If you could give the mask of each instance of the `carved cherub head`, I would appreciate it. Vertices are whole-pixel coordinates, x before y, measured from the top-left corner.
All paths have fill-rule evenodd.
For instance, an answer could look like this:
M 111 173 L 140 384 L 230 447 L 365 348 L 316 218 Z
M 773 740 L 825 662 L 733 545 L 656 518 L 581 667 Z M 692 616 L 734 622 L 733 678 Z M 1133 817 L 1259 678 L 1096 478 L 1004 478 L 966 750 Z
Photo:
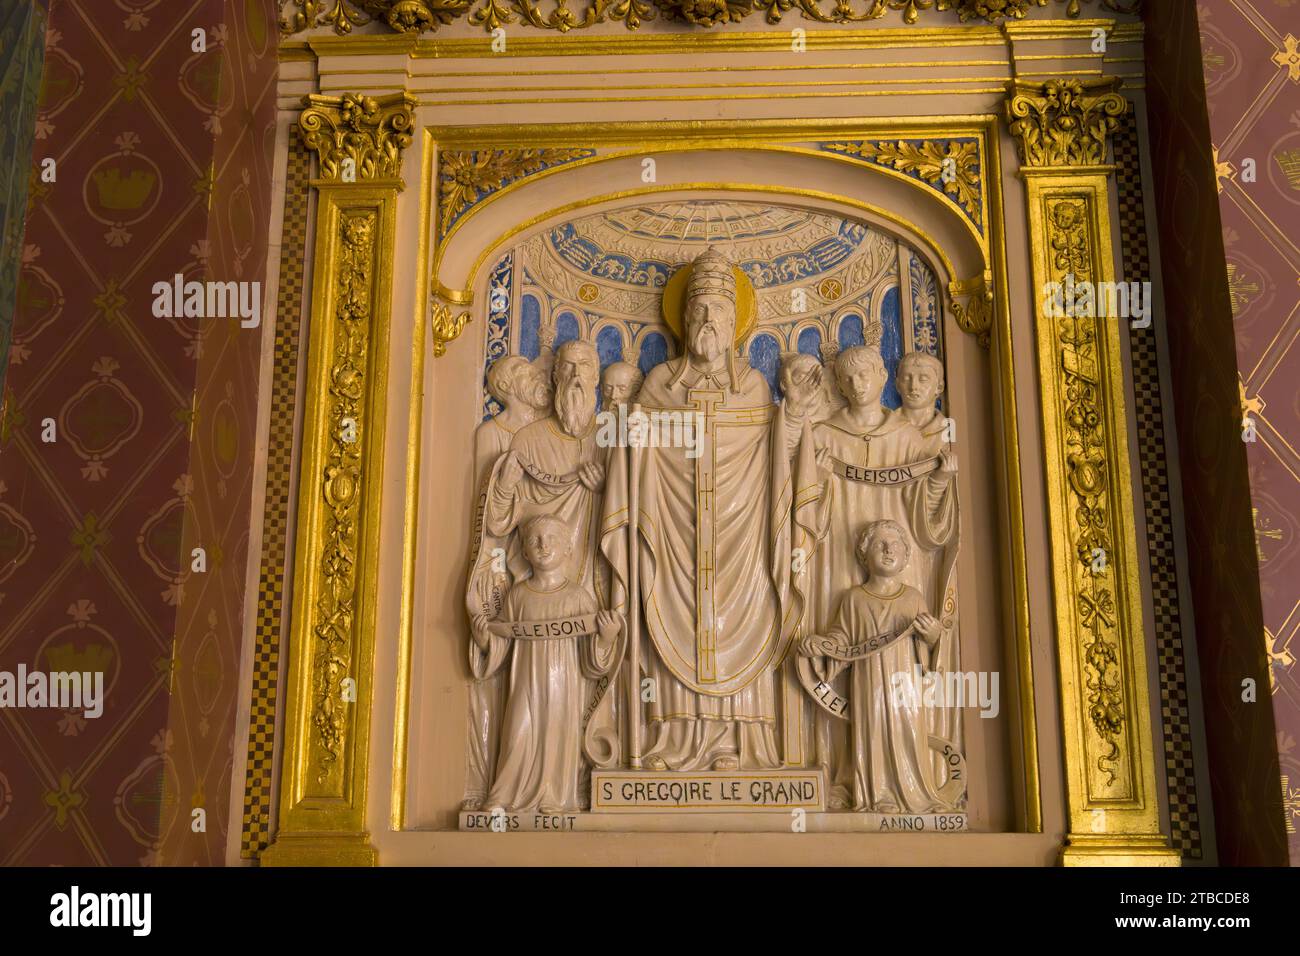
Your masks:
M 622 405 L 634 404 L 643 380 L 643 375 L 637 367 L 625 362 L 614 362 L 605 369 L 602 378 L 602 407 L 608 411 Z
M 836 359 L 835 372 L 837 385 L 851 407 L 856 409 L 867 405 L 878 404 L 887 378 L 887 373 L 879 351 L 865 346 L 854 346 L 840 352 Z
M 531 519 L 523 527 L 522 541 L 524 556 L 535 572 L 547 572 L 559 568 L 569 556 L 573 547 L 573 537 L 570 527 L 556 515 L 542 514 Z
M 894 577 L 901 573 L 909 563 L 911 551 L 910 537 L 904 528 L 894 520 L 884 519 L 869 523 L 861 534 L 856 547 L 856 555 L 867 570 L 871 580 Z
M 942 363 L 935 357 L 926 352 L 907 352 L 899 362 L 896 375 L 896 384 L 905 408 L 935 410 L 937 400 L 944 388 L 944 372 Z

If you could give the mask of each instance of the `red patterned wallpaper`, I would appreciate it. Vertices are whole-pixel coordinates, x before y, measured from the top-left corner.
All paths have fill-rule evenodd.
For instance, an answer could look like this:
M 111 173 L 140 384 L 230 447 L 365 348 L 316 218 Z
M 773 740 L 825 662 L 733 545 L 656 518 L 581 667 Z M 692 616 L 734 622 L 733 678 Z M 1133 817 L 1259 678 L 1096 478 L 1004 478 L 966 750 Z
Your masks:
M 1295 657 L 1300 654 L 1300 455 L 1300 201 L 1300 29 L 1300 12 L 1292 0 L 1238 0 L 1198 6 L 1202 67 L 1206 86 L 1210 127 L 1243 414 L 1253 425 L 1256 440 L 1245 443 L 1263 615 L 1263 642 L 1269 661 L 1269 680 L 1291 864 L 1300 866 L 1300 670 Z
M 228 812 L 261 328 L 241 329 L 237 319 L 155 317 L 153 285 L 181 273 L 188 280 L 264 281 L 274 113 L 275 21 L 269 0 L 52 0 L 33 161 L 56 158 L 56 182 L 34 181 L 23 248 L 23 296 L 17 309 L 0 433 L 0 668 L 104 670 L 105 713 L 93 720 L 74 712 L 4 709 L 0 717 L 0 864 L 221 863 Z M 206 833 L 190 827 L 194 806 L 207 812 Z M 205 548 L 206 571 L 193 572 L 191 548 Z
M 1295 530 L 1300 503 L 1296 453 L 1298 367 L 1288 376 L 1281 365 L 1296 334 L 1300 263 L 1294 242 L 1300 197 L 1275 158 L 1290 134 L 1300 147 L 1300 112 L 1296 112 L 1300 67 L 1290 65 L 1284 20 L 1294 21 L 1293 0 L 1234 0 L 1232 4 L 1147 3 L 1146 68 L 1150 123 L 1187 539 L 1219 861 L 1231 865 L 1300 863 L 1294 786 L 1300 779 L 1295 739 L 1300 733 L 1299 671 L 1285 661 L 1285 645 L 1296 628 Z M 1234 183 L 1248 157 L 1254 159 L 1253 182 Z M 1283 811 L 1282 777 L 1291 766 L 1290 809 Z M 1246 442 L 1245 412 L 1252 415 L 1256 441 Z M 1243 700 L 1246 679 L 1256 685 L 1255 701 Z M 1291 352 L 1291 365 L 1300 367 L 1300 352 Z M 1248 400 L 1242 408 L 1242 377 Z

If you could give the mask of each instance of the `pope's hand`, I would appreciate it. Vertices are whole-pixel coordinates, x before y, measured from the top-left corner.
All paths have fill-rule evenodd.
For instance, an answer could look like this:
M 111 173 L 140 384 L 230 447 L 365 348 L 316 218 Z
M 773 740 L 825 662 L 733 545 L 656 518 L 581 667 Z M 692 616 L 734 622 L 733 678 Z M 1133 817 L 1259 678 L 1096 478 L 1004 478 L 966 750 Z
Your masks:
M 593 492 L 598 492 L 603 488 L 605 477 L 604 467 L 600 463 L 591 462 L 581 466 L 578 471 L 579 479 L 586 488 Z
M 507 452 L 498 477 L 498 484 L 501 490 L 508 494 L 513 493 L 523 476 L 524 471 L 518 453 L 512 450 Z
M 604 641 L 612 641 L 618 634 L 621 627 L 621 615 L 605 610 L 597 612 L 596 623 L 598 634 Z

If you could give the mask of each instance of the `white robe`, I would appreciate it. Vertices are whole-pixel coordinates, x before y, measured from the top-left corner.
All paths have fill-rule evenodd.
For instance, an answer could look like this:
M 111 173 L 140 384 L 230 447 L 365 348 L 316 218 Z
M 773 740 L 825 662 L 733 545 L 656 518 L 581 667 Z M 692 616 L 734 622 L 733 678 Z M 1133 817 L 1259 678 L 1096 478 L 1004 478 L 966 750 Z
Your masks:
M 835 619 L 841 598 L 862 582 L 866 576 L 855 551 L 862 532 L 875 520 L 891 519 L 908 531 L 913 558 L 898 580 L 925 594 L 929 588 L 924 565 L 915 559 L 920 548 L 955 525 L 955 483 L 935 472 L 909 484 L 883 485 L 856 481 L 816 467 L 816 452 L 824 449 L 846 464 L 868 469 L 914 464 L 935 456 L 918 428 L 896 415 L 887 415 L 879 425 L 863 430 L 852 425 L 842 411 L 806 430 L 796 464 L 795 520 L 807 538 L 816 541 L 816 552 L 808 564 L 805 633 L 825 633 Z M 842 723 L 818 715 L 811 748 L 833 787 L 850 788 L 849 740 Z M 835 687 L 843 695 L 845 678 L 841 676 Z
M 919 693 L 893 694 L 893 675 L 900 674 L 913 683 L 917 666 L 928 670 L 929 650 L 920 638 L 908 636 L 849 665 L 853 809 L 860 811 L 928 813 L 949 810 L 935 782 L 926 713 Z M 869 584 L 856 586 L 843 596 L 828 635 L 850 645 L 906 629 L 925 608 L 924 600 L 918 591 L 905 585 L 891 598 L 874 593 Z
M 495 773 L 500 717 L 504 704 L 504 681 L 498 672 L 485 679 L 472 681 L 469 690 L 469 734 L 466 752 L 466 779 L 465 796 L 467 800 L 482 801 Z M 476 488 L 481 496 L 496 461 L 507 451 L 515 433 L 501 423 L 498 416 L 480 424 L 475 431 L 475 472 Z M 471 644 L 471 657 L 475 650 Z
M 581 716 L 584 700 L 584 682 L 578 642 L 591 640 L 587 637 L 546 640 L 512 640 L 492 635 L 489 641 L 511 643 L 509 685 L 502 722 L 498 766 L 485 806 L 509 811 L 532 810 L 542 805 L 569 812 L 582 809 L 581 780 Z M 503 620 L 514 622 L 554 620 L 596 613 L 595 599 L 570 581 L 554 591 L 535 591 L 527 579 L 512 588 L 505 599 Z M 492 655 L 504 661 L 505 654 Z
M 789 482 L 778 477 L 789 469 L 783 445 L 772 440 L 773 407 L 766 380 L 751 368 L 739 367 L 737 390 L 732 392 L 727 373 L 712 377 L 689 367 L 680 382 L 672 381 L 685 358 L 679 357 L 652 370 L 638 396 L 643 411 L 679 410 L 692 415 L 703 400 L 717 403 L 707 425 L 714 437 L 700 445 L 713 485 L 702 489 L 700 464 L 680 447 L 645 448 L 638 452 L 640 575 L 644 648 L 641 655 L 645 674 L 654 680 L 655 696 L 647 705 L 647 757 L 660 756 L 672 770 L 706 769 L 720 756 L 736 756 L 743 768 L 775 767 L 781 763 L 776 738 L 775 668 L 799 619 L 789 588 Z M 628 455 L 613 456 L 604 507 L 602 547 L 619 582 L 628 580 L 626 547 Z M 701 559 L 712 563 L 710 606 L 700 607 Z

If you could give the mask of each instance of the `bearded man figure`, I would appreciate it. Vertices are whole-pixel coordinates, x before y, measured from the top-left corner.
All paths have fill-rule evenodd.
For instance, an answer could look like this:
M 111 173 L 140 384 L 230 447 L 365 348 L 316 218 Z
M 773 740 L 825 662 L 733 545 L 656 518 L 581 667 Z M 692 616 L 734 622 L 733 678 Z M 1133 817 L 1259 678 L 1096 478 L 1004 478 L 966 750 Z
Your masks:
M 580 339 L 565 342 L 556 354 L 553 372 L 554 387 L 554 413 L 518 430 L 511 441 L 509 451 L 500 459 L 486 504 L 488 533 L 503 538 L 537 514 L 555 515 L 574 529 L 576 545 L 566 568 L 566 579 L 592 590 L 595 549 L 594 518 L 596 495 L 604 485 L 604 467 L 597 453 L 595 419 L 597 389 L 600 371 L 597 349 Z
M 586 341 L 572 340 L 559 347 L 553 364 L 554 408 L 550 415 L 516 430 L 506 453 L 493 466 L 475 516 L 474 542 L 465 603 L 470 618 L 500 619 L 509 589 L 530 574 L 519 543 L 519 530 L 532 519 L 544 514 L 559 519 L 573 534 L 573 545 L 562 565 L 563 578 L 591 596 L 597 605 L 607 590 L 599 583 L 596 526 L 597 498 L 604 484 L 604 471 L 596 441 L 595 412 L 600 369 L 597 350 Z M 472 639 L 468 645 L 470 670 L 477 682 L 487 681 L 502 668 L 501 655 L 510 642 L 488 642 L 486 648 Z M 607 680 L 584 684 L 584 714 L 594 712 L 606 702 Z M 605 658 L 591 660 L 590 672 L 606 674 L 615 666 L 622 652 L 621 641 L 604 648 Z M 465 801 L 470 805 L 483 797 L 471 792 Z
M 696 259 L 685 290 L 684 354 L 650 371 L 637 398 L 644 414 L 693 422 L 694 440 L 679 448 L 655 443 L 634 455 L 614 455 L 603 510 L 601 547 L 619 581 L 627 584 L 628 468 L 638 491 L 638 582 L 629 591 L 641 601 L 645 643 L 644 673 L 652 682 L 647 708 L 647 745 L 641 757 L 645 769 L 682 771 L 775 768 L 782 762 L 777 742 L 774 671 L 797 621 L 788 588 L 789 481 L 773 480 L 788 465 L 782 440 L 773 439 L 773 407 L 766 379 L 736 357 L 737 277 L 726 257 L 713 247 Z
M 552 403 L 551 389 L 544 372 L 520 355 L 507 355 L 494 362 L 487 374 L 487 391 L 502 406 L 503 410 L 478 426 L 475 432 L 475 477 L 478 482 L 485 480 L 497 458 L 508 450 L 511 441 L 518 430 L 548 413 Z

